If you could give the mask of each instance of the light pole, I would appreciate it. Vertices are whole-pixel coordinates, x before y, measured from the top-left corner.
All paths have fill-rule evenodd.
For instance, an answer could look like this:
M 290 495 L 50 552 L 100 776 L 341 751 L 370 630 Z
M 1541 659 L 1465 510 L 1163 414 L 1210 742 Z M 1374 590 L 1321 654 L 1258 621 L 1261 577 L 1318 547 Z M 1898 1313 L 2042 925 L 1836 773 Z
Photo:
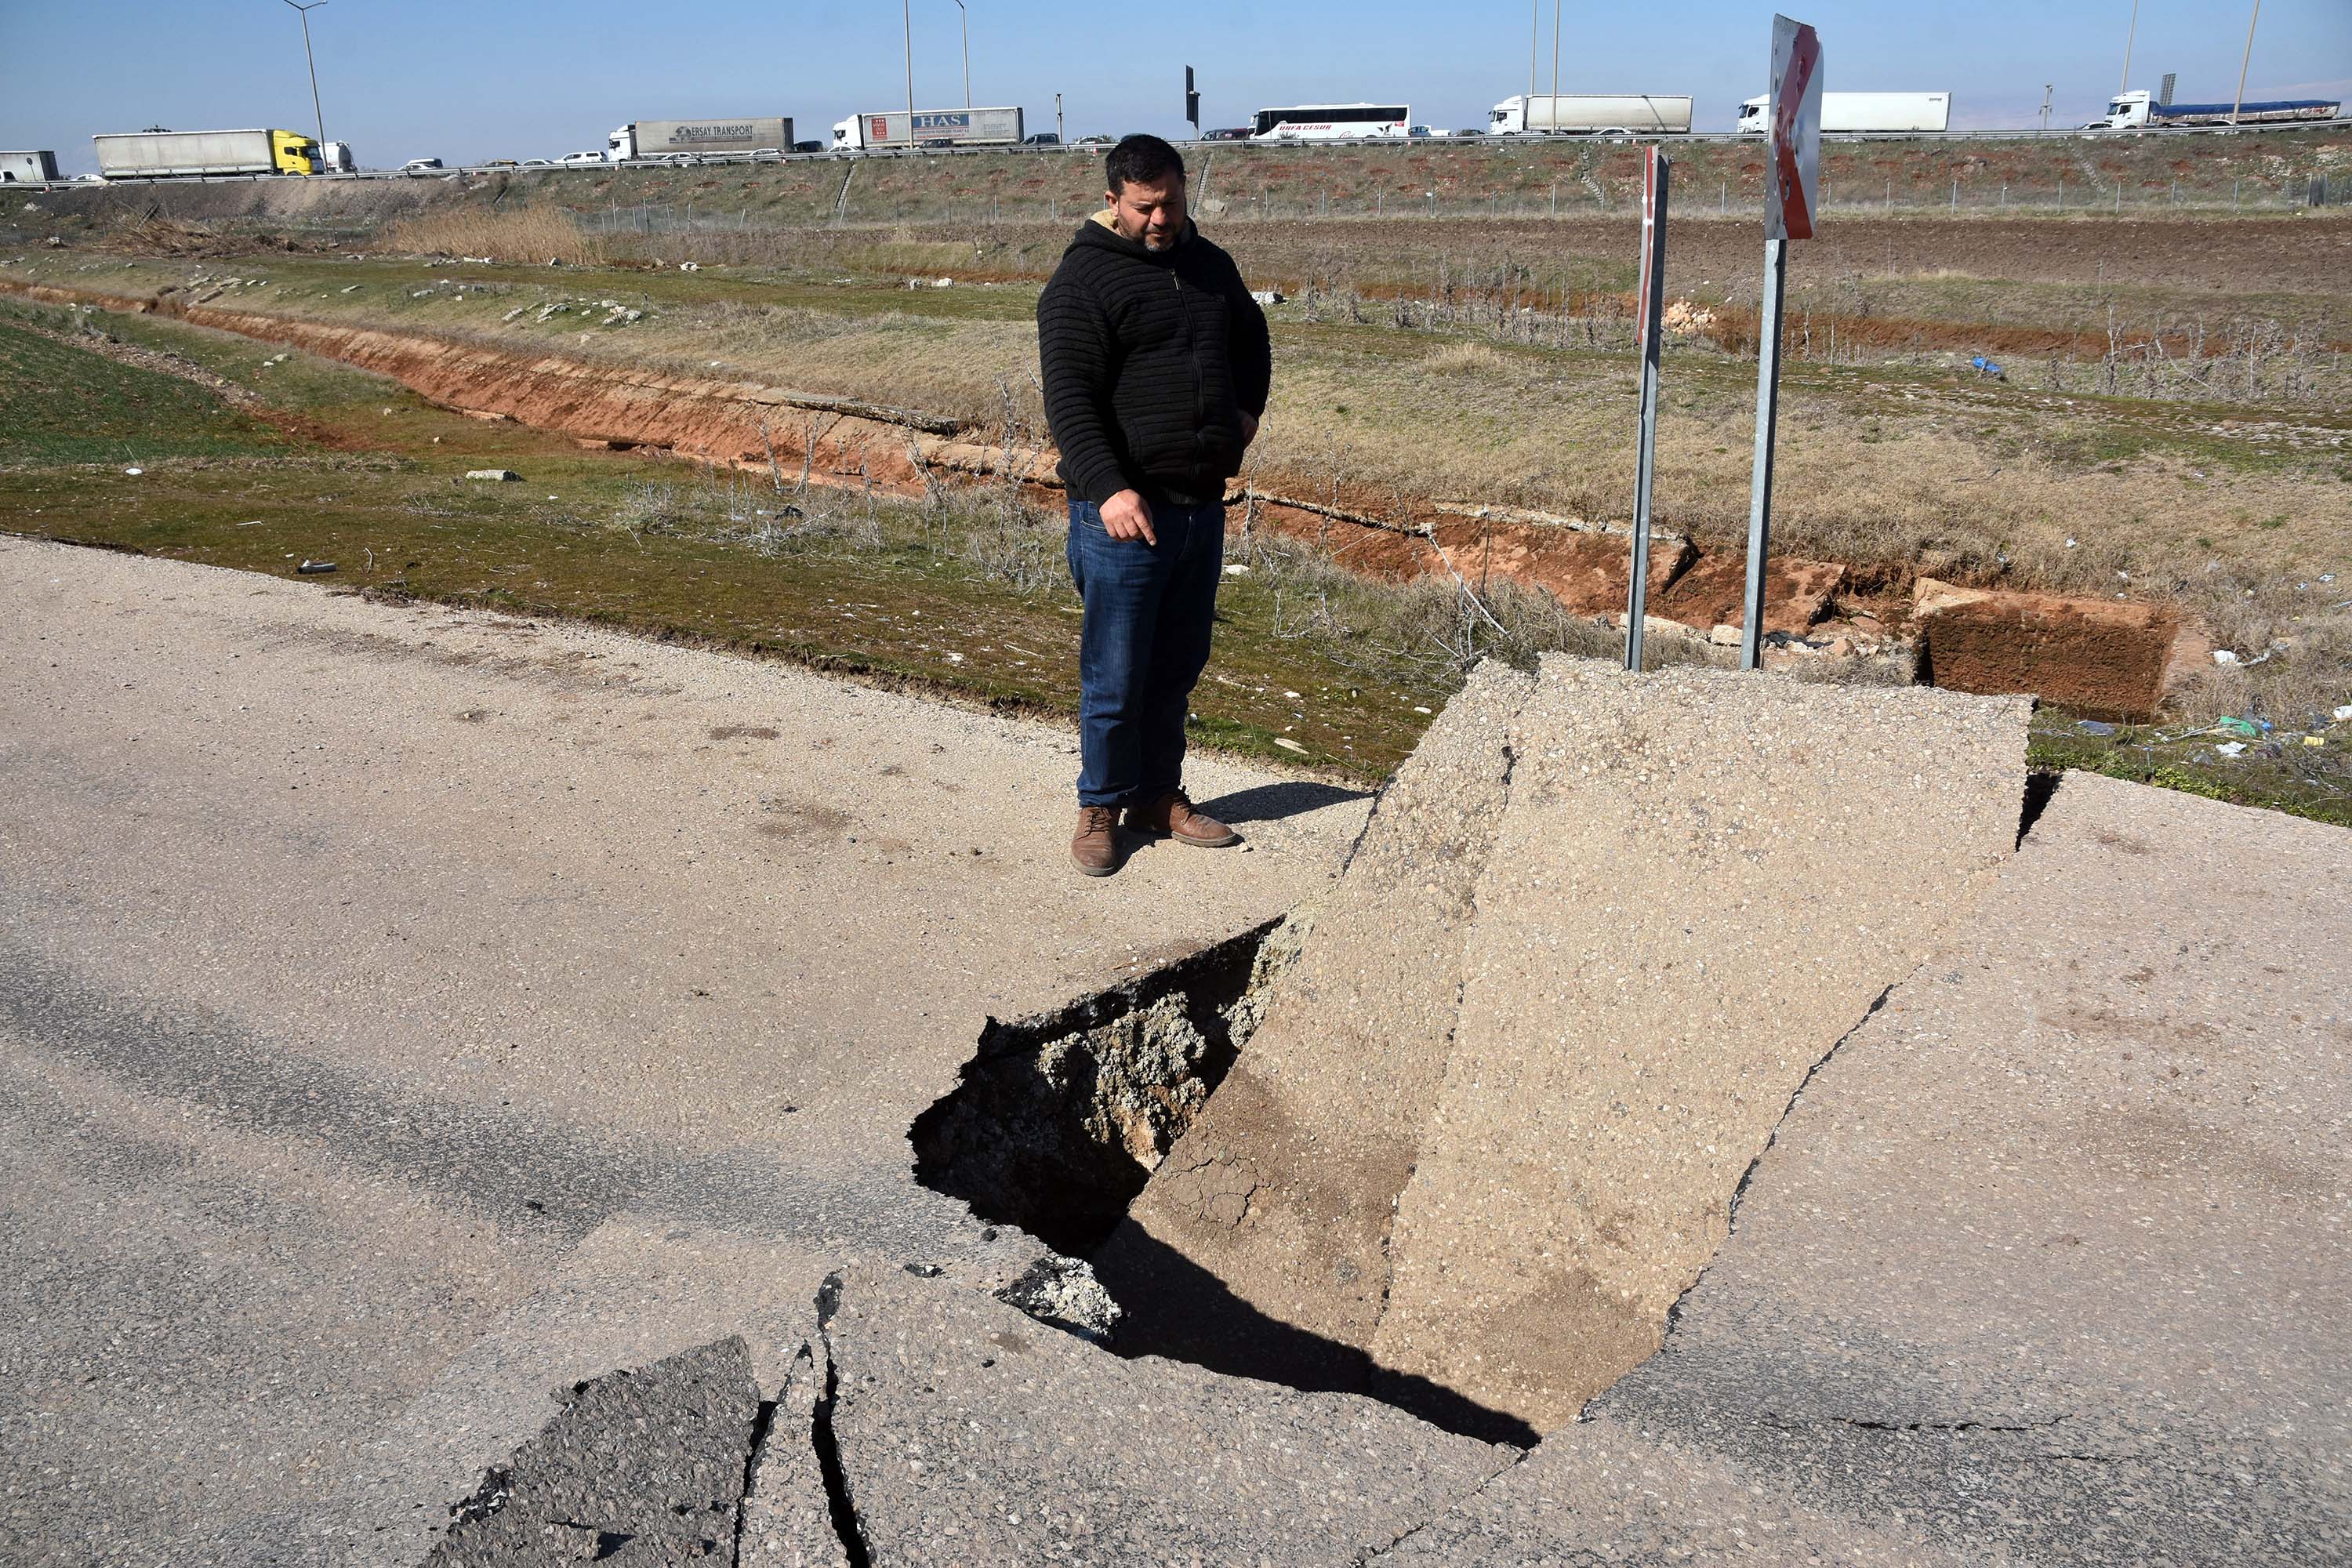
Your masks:
M 1531 9 L 1530 54 L 1530 75 L 1526 103 L 1528 108 L 1523 115 L 1523 130 L 1532 129 L 1532 102 L 1538 86 L 1538 63 L 1539 41 L 1540 0 L 1532 0 Z
M 2137 16 L 2140 0 L 2134 0 L 2129 26 L 2127 30 L 2126 47 L 2124 58 L 2122 84 L 2119 88 L 2119 94 L 2129 91 L 2129 69 L 2136 35 Z
M 2046 84 L 2044 98 L 2040 112 L 2042 132 L 2046 135 L 2049 130 L 2049 123 L 2052 108 L 2052 94 L 2054 84 Z
M 1063 95 L 1058 91 L 1055 95 L 1056 127 L 1056 145 L 1062 142 L 1064 128 Z
M 916 145 L 914 99 L 911 70 L 911 0 L 902 0 L 902 18 L 905 29 L 905 47 L 908 118 L 907 137 L 910 152 Z
M 1555 0 L 1554 49 L 1550 87 L 1552 100 L 1549 116 L 1554 129 L 1558 130 L 1557 116 L 1557 100 L 1559 90 L 1559 72 L 1560 44 L 1560 0 Z
M 971 108 L 969 56 L 969 13 L 964 0 L 956 0 L 962 21 L 962 43 L 963 72 L 967 110 Z
M 2236 125 L 2239 121 L 2242 106 L 2244 83 L 2250 61 L 2256 24 L 2259 18 L 2260 0 L 2254 0 L 2244 54 L 2242 59 L 2242 68 L 2231 116 L 2231 124 Z
M 306 56 L 314 103 L 314 115 L 320 146 L 318 157 L 325 157 L 325 142 L 322 116 L 316 80 L 315 66 L 307 23 L 307 11 L 326 5 L 330 0 L 310 0 L 306 3 L 299 3 L 296 0 L 284 0 L 300 15 Z

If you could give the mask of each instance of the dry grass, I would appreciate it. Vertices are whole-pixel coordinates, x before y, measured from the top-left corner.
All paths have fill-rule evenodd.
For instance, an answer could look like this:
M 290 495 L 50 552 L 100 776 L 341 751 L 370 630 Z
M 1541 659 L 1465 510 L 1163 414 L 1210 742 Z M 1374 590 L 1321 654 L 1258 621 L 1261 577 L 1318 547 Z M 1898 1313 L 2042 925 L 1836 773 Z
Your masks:
M 383 247 L 405 253 L 481 258 L 506 262 L 543 263 L 554 260 L 574 265 L 597 265 L 606 259 L 602 243 L 585 233 L 569 214 L 547 206 L 492 210 L 449 208 L 398 219 L 383 228 L 379 243 Z

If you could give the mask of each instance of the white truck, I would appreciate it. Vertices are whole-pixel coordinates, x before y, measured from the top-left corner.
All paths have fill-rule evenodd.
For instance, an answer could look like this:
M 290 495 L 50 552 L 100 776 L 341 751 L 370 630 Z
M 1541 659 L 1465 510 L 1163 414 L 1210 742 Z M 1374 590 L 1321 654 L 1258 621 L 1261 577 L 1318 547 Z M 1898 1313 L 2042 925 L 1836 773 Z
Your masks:
M 793 139 L 792 117 L 736 117 L 702 120 L 653 120 L 627 123 L 614 130 L 608 139 L 607 161 L 618 163 L 645 160 L 690 161 L 703 155 L 789 152 Z
M 111 180 L 285 174 L 309 175 L 321 172 L 321 153 L 316 141 L 309 135 L 284 130 L 256 129 L 248 130 L 194 132 L 164 131 L 95 135 L 93 139 L 101 177 Z
M 2105 115 L 2083 128 L 2125 130 L 2240 124 L 2277 124 L 2335 120 L 2341 110 L 2340 101 L 2317 100 L 2251 101 L 2241 103 L 2168 103 L 2154 101 L 2149 91 L 2137 89 L 2121 93 L 2109 102 Z
M 331 141 L 320 143 L 320 165 L 321 173 L 349 174 L 357 172 L 358 166 L 351 144 L 339 141 Z
M 1638 135 L 1684 135 L 1693 129 L 1693 99 L 1687 95 L 1619 94 L 1541 94 L 1533 96 L 1515 95 L 1495 105 L 1490 113 L 1487 133 L 1502 135 L 1528 133 L 1578 135 L 1621 133 Z
M 955 110 L 919 110 L 913 114 L 910 137 L 908 111 L 901 110 L 859 113 L 833 127 L 834 151 L 864 151 L 911 146 L 1018 145 L 1024 136 L 1024 110 L 1016 106 Z
M 1941 132 L 1949 130 L 1950 92 L 1822 92 L 1819 131 L 1824 133 L 1874 133 Z M 1744 101 L 1736 128 L 1739 132 L 1764 135 L 1769 131 L 1769 98 L 1760 96 Z
M 54 152 L 42 151 L 0 152 L 0 183 L 58 183 L 59 176 Z

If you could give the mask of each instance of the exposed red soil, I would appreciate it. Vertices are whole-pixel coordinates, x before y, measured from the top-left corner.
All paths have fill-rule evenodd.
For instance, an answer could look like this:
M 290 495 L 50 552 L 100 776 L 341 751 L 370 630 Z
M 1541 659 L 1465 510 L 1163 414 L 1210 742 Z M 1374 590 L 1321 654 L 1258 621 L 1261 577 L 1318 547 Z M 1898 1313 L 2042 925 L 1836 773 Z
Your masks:
M 2125 721 L 2150 721 L 2159 709 L 2180 620 L 2177 613 L 2163 605 L 2036 594 L 1958 589 L 1923 580 L 1920 587 L 1921 677 L 1935 685 L 1983 693 L 2031 692 L 2048 701 L 2093 717 Z

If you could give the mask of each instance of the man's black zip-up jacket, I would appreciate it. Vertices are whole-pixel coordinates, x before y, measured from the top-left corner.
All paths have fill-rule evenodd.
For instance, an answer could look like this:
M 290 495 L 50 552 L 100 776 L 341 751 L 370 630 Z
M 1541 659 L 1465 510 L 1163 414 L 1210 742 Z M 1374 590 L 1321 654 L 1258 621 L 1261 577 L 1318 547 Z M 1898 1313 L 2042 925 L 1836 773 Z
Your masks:
M 1045 409 L 1060 458 L 1059 471 L 1070 495 L 1099 505 L 1122 489 L 1135 488 L 1150 500 L 1209 500 L 1220 497 L 1244 454 L 1240 414 L 1263 415 L 1270 385 L 1271 354 L 1267 323 L 1230 256 L 1190 226 L 1176 247 L 1157 252 L 1118 235 L 1103 216 L 1081 226 L 1040 298 L 1037 311 Z

